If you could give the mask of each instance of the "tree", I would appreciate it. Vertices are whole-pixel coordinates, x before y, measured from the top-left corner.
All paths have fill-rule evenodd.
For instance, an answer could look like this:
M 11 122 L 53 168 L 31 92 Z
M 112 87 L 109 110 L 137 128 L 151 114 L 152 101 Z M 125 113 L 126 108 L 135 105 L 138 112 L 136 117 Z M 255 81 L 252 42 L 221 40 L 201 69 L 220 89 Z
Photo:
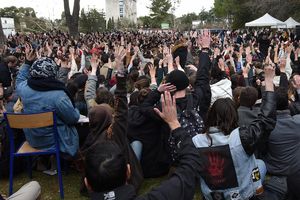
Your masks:
M 239 12 L 238 7 L 241 3 L 242 0 L 241 1 L 237 0 L 215 0 L 214 4 L 214 8 L 216 16 L 218 17 L 225 18 L 231 25 L 232 21 L 232 20 L 235 14 Z
M 6 36 L 5 36 L 3 31 L 1 19 L 0 20 L 0 48 L 2 48 L 5 43 L 6 40 Z
M 29 7 L 22 7 L 18 8 L 14 6 L 10 6 L 12 7 L 7 7 L 0 9 L 0 17 L 7 17 L 14 18 L 15 28 L 18 31 L 22 31 L 20 23 L 23 22 L 27 25 L 26 26 L 30 28 L 30 31 L 43 31 L 45 30 L 45 26 L 40 24 L 45 24 L 45 20 L 43 19 L 38 19 L 36 16 L 35 10 L 33 8 Z
M 72 15 L 70 13 L 69 0 L 64 0 L 64 8 L 66 21 L 69 31 L 70 35 L 76 38 L 79 36 L 78 28 L 79 22 L 79 18 L 80 4 L 80 0 L 74 0 L 74 3 Z
M 101 31 L 105 31 L 106 27 L 105 15 L 103 12 L 99 12 L 95 9 L 92 9 L 88 12 L 86 13 L 83 8 L 81 11 L 80 20 L 80 30 L 83 32 L 92 32 Z
M 143 16 L 138 18 L 138 22 L 140 26 L 143 26 L 143 28 L 147 28 L 151 27 L 152 21 L 151 17 L 149 16 Z
M 116 23 L 115 26 L 117 29 L 122 29 L 123 28 L 122 25 L 120 18 L 118 18 Z
M 151 11 L 150 16 L 152 20 L 152 26 L 156 28 L 159 28 L 161 24 L 161 23 L 165 22 L 169 22 L 169 24 L 172 20 L 169 12 L 172 6 L 172 4 L 170 0 L 151 0 L 151 6 L 149 7 L 150 11 Z
M 190 13 L 188 14 L 184 14 L 180 19 L 180 28 L 185 30 L 193 28 L 192 27 L 192 22 L 196 20 L 199 20 L 199 16 L 194 13 Z
M 268 13 L 277 18 L 284 21 L 289 17 L 293 17 L 297 20 L 300 20 L 300 0 L 291 0 L 287 1 L 279 0 L 270 0 L 266 1 L 256 0 L 215 0 L 214 4 L 214 8 L 216 16 L 227 20 L 231 24 L 233 28 L 239 28 L 244 27 L 245 23 L 263 15 L 268 12 Z
M 114 30 L 114 22 L 113 18 L 109 18 L 107 25 L 107 29 L 110 31 Z

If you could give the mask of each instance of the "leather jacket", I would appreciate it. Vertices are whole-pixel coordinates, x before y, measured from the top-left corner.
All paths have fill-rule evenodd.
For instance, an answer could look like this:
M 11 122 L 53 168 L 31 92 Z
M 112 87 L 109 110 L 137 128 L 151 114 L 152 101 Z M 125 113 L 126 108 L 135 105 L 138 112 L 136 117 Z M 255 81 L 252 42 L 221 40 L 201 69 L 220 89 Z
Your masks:
M 274 128 L 276 123 L 276 103 L 275 96 L 274 92 L 273 92 L 268 91 L 263 94 L 262 100 L 261 113 L 258 114 L 258 118 L 252 122 L 248 127 L 244 126 L 239 128 L 241 142 L 243 147 L 245 151 L 248 155 L 252 155 L 256 149 L 258 145 L 258 143 L 260 143 L 267 140 L 271 132 Z

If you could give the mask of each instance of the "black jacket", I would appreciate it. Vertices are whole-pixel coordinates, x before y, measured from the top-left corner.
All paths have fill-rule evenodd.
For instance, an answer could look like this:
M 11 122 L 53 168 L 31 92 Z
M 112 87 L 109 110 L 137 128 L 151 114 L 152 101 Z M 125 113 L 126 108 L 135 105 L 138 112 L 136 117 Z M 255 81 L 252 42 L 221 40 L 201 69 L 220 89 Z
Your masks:
M 200 116 L 204 119 L 206 118 L 206 114 L 209 108 L 211 99 L 211 91 L 209 81 L 209 71 L 211 67 L 211 64 L 210 59 L 207 53 L 201 52 L 199 58 L 199 64 L 197 73 L 196 78 L 194 90 L 191 93 L 191 94 L 193 98 L 193 108 L 194 108 L 199 111 Z M 176 99 L 176 104 L 178 109 L 182 111 L 186 109 L 188 100 L 187 96 L 184 96 L 186 97 Z M 150 97 L 149 98 L 149 102 L 153 103 L 152 106 L 160 100 L 161 95 L 157 90 L 152 92 Z
M 257 119 L 258 115 L 260 112 L 260 108 L 256 106 L 254 106 L 251 108 L 244 106 L 240 106 L 237 111 L 238 111 L 239 121 L 239 127 L 248 126 L 256 119 Z
M 0 65 L 0 83 L 2 83 L 2 86 L 5 87 L 10 87 L 12 82 L 12 74 L 9 68 L 6 64 L 2 63 Z
M 289 110 L 285 110 L 283 111 L 277 111 L 277 120 L 276 125 L 274 129 L 269 137 L 267 144 L 267 154 L 264 159 L 265 163 L 266 163 L 267 169 L 270 174 L 277 175 L 281 176 L 286 175 L 286 176 L 295 174 L 300 172 L 300 134 L 299 130 L 300 124 L 300 115 L 291 116 Z
M 160 186 L 154 188 L 149 192 L 143 196 L 139 197 L 134 197 L 133 190 L 127 185 L 105 193 L 93 194 L 92 197 L 98 197 L 96 198 L 92 198 L 92 200 L 104 200 L 104 195 L 108 196 L 110 193 L 111 199 L 120 200 L 159 200 L 192 200 L 194 196 L 196 183 L 198 182 L 200 171 L 204 170 L 204 165 L 200 161 L 202 156 L 197 150 L 193 144 L 191 138 L 186 134 L 182 128 L 176 128 L 172 133 L 175 139 L 176 143 L 178 147 L 179 157 L 179 165 L 169 179 L 166 180 L 161 183 Z
M 130 143 L 136 140 L 142 142 L 143 146 L 142 150 L 142 154 L 140 162 L 143 170 L 144 178 L 152 178 L 162 176 L 168 173 L 171 163 L 167 144 L 167 140 L 169 136 L 163 122 L 157 115 L 153 113 L 153 106 L 148 104 L 147 100 L 139 106 L 130 106 L 128 114 L 128 136 Z
M 127 161 L 131 166 L 131 170 L 132 174 L 129 183 L 131 184 L 138 190 L 142 183 L 143 179 L 142 170 L 140 164 L 135 155 L 129 143 L 127 138 L 128 110 L 127 98 L 126 81 L 126 77 L 117 77 L 117 81 L 115 95 L 114 111 L 113 121 L 109 128 L 105 132 L 100 134 L 96 136 L 92 134 L 88 135 L 83 148 L 80 150 L 85 153 L 91 146 L 103 141 L 110 140 L 114 141 L 120 148 L 124 153 Z
M 258 114 L 258 118 L 252 122 L 249 126 L 244 126 L 239 128 L 241 142 L 243 147 L 245 151 L 248 155 L 252 155 L 254 152 L 258 147 L 260 143 L 263 143 L 268 140 L 268 138 L 271 132 L 274 128 L 276 123 L 276 101 L 274 92 L 264 92 L 262 100 L 261 113 Z

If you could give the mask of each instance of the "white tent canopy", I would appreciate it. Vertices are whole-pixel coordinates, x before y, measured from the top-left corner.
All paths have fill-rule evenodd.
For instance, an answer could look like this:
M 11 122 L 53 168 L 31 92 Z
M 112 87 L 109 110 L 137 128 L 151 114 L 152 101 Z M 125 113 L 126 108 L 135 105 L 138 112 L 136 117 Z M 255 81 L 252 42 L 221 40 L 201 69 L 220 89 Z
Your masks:
M 294 28 L 298 25 L 300 25 L 300 23 L 296 21 L 291 17 L 289 18 L 284 22 L 286 25 L 274 26 L 271 27 L 273 28 Z
M 276 26 L 285 25 L 285 23 L 273 17 L 267 13 L 265 15 L 253 21 L 249 22 L 244 25 L 247 27 L 265 27 Z

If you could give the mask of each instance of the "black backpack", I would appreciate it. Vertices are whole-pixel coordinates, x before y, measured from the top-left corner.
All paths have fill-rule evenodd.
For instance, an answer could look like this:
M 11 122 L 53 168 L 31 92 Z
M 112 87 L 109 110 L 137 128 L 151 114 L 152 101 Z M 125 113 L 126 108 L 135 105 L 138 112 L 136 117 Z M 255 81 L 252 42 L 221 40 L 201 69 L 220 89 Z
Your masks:
M 193 96 L 190 94 L 186 96 L 188 100 L 186 109 L 181 111 L 181 110 L 177 108 L 177 112 L 179 123 L 180 121 L 181 126 L 185 131 L 191 138 L 198 134 L 202 133 L 204 129 L 204 123 L 202 118 L 199 114 L 197 110 L 193 106 Z M 169 142 L 171 150 L 171 155 L 173 162 L 177 160 L 178 155 L 177 154 L 177 148 L 176 146 L 174 137 L 171 135 L 169 139 Z

